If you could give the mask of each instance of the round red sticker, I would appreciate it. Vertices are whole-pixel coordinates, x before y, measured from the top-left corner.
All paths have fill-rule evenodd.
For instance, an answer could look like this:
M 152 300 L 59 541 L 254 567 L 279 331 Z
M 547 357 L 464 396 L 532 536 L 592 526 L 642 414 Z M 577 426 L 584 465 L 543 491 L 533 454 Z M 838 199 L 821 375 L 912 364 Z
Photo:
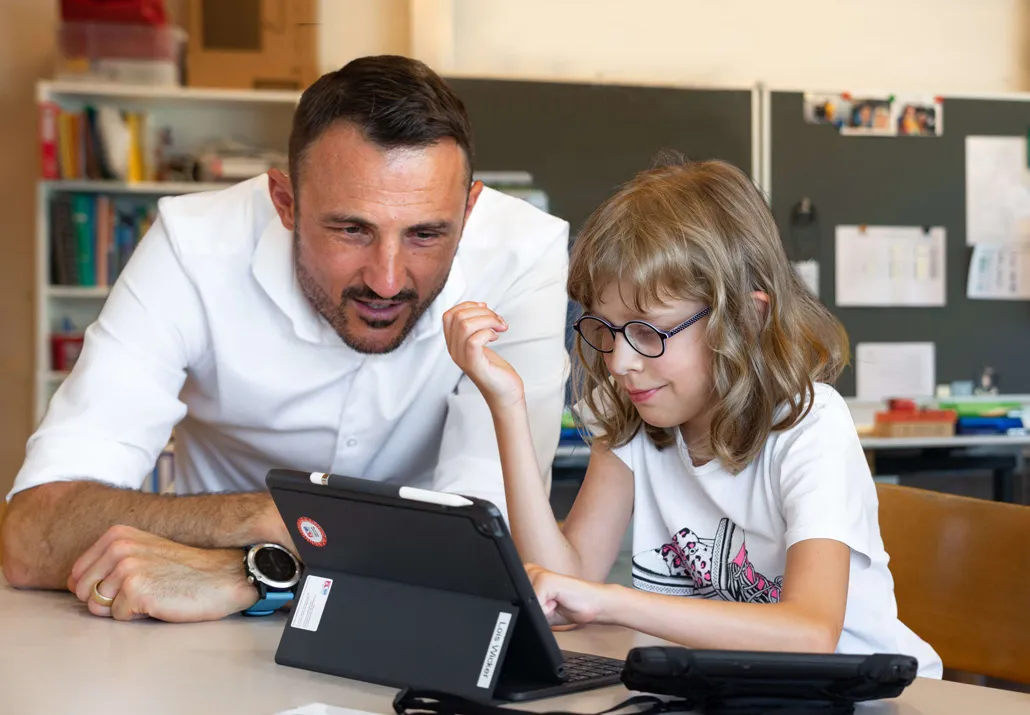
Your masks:
M 305 540 L 312 545 L 318 547 L 323 547 L 326 543 L 326 536 L 324 531 L 318 523 L 307 517 L 300 517 L 297 522 L 298 531 Z

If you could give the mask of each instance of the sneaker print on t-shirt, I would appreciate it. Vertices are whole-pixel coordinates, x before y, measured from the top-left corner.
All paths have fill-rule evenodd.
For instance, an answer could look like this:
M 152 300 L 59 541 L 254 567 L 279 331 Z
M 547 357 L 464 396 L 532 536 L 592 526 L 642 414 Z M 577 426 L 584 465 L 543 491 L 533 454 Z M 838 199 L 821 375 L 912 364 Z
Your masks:
M 703 539 L 687 527 L 674 534 L 670 542 L 658 548 L 636 554 L 633 558 L 633 585 L 639 589 L 668 595 L 717 598 L 728 601 L 758 603 L 771 603 L 780 601 L 783 575 L 770 580 L 756 570 L 748 558 L 745 531 L 726 518 L 722 518 L 714 539 Z

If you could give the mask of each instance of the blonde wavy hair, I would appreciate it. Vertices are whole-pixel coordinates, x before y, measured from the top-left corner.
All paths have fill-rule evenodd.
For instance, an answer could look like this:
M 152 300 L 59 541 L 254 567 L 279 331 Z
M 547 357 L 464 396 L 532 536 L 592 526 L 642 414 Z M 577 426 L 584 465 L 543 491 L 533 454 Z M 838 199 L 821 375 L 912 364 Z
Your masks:
M 662 164 L 638 174 L 592 213 L 573 245 L 568 283 L 569 296 L 588 312 L 595 308 L 600 295 L 611 284 L 629 285 L 634 294 L 622 296 L 629 306 L 641 313 L 649 306 L 672 299 L 697 300 L 712 308 L 702 330 L 713 355 L 714 406 L 708 445 L 700 447 L 704 457 L 718 459 L 725 468 L 736 474 L 756 457 L 771 432 L 793 427 L 811 410 L 815 382 L 834 382 L 848 361 L 849 341 L 841 323 L 805 289 L 788 262 L 770 209 L 751 181 L 738 168 L 721 161 L 687 162 L 665 158 Z M 595 439 L 612 448 L 628 443 L 642 428 L 659 449 L 675 443 L 675 431 L 645 424 L 627 396 L 613 381 L 601 353 L 585 345 L 577 334 L 575 352 L 577 359 L 576 397 L 596 420 Z M 751 292 L 762 291 L 770 297 L 766 311 L 759 308 Z M 777 420 L 776 411 L 785 406 L 787 412 Z

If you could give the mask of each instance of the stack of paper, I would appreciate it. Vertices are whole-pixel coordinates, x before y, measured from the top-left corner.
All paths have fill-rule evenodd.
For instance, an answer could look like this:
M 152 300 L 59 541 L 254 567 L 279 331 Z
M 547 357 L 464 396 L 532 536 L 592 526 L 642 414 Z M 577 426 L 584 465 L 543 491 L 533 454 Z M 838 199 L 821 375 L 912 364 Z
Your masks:
M 968 136 L 966 140 L 966 182 L 967 244 L 974 247 L 970 263 L 967 285 L 967 297 L 974 299 L 1030 300 L 1030 175 L 1026 137 L 994 137 Z

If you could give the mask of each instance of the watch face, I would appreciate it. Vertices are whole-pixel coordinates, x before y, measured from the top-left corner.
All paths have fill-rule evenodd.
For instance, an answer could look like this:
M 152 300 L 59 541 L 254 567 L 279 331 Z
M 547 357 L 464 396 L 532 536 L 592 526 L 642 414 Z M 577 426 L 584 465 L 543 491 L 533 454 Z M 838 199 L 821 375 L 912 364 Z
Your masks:
M 272 581 L 285 582 L 290 581 L 296 573 L 296 565 L 288 553 L 278 549 L 268 548 L 262 548 L 254 553 L 254 563 L 261 574 Z

